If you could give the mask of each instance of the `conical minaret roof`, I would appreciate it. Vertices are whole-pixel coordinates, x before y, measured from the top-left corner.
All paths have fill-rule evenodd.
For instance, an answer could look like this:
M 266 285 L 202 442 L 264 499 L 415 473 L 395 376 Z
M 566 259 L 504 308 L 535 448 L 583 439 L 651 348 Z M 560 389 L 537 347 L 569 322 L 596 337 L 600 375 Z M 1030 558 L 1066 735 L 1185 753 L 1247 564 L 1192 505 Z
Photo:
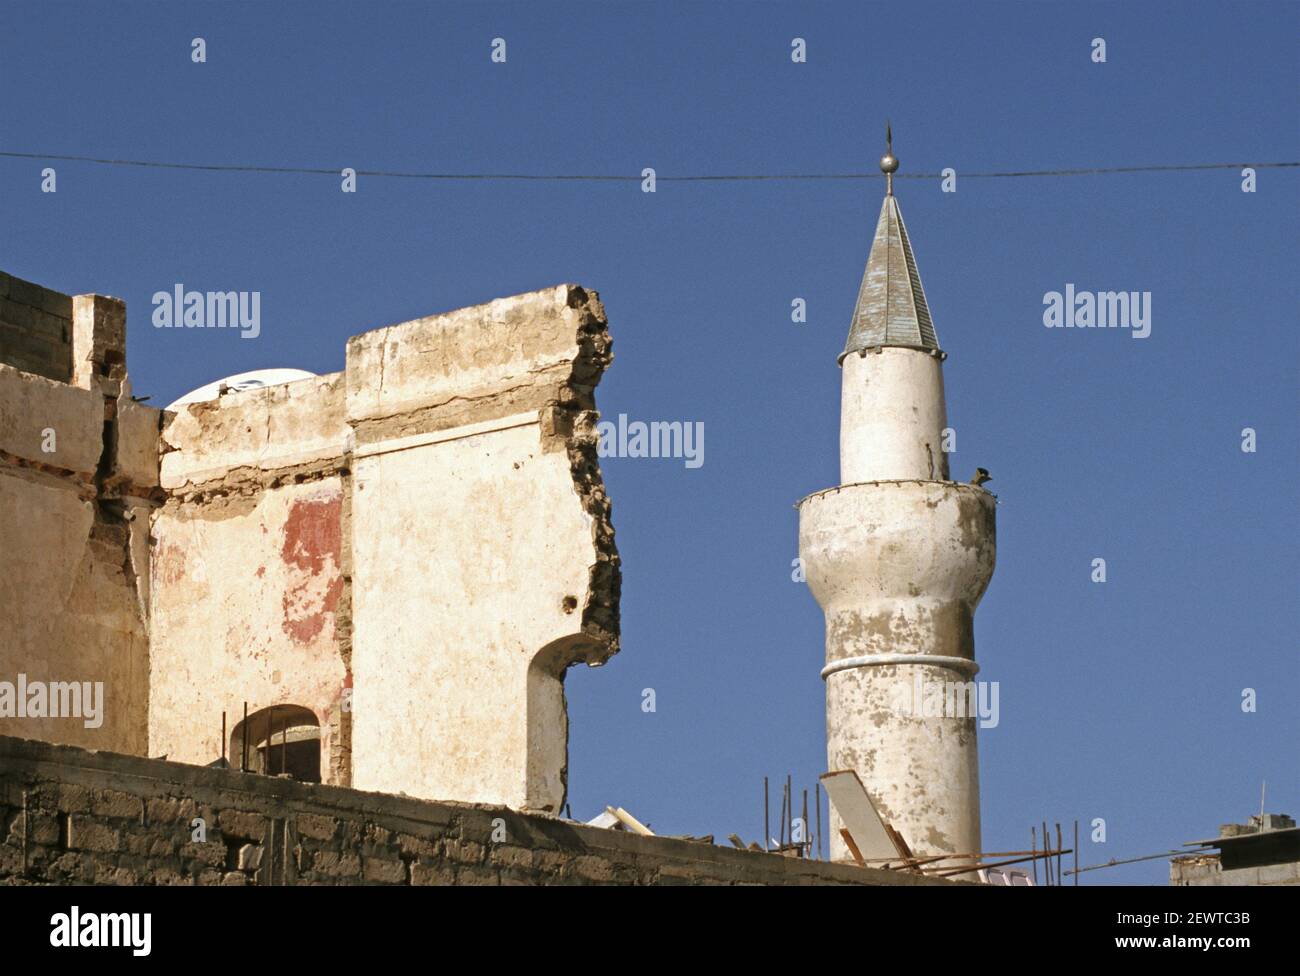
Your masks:
M 913 348 L 941 354 L 910 242 L 897 200 L 893 193 L 892 179 L 899 163 L 892 153 L 892 139 L 887 136 L 890 145 L 880 164 L 887 177 L 887 193 L 882 205 L 870 253 L 862 280 L 845 349 L 838 359 L 842 362 L 849 353 L 884 346 Z

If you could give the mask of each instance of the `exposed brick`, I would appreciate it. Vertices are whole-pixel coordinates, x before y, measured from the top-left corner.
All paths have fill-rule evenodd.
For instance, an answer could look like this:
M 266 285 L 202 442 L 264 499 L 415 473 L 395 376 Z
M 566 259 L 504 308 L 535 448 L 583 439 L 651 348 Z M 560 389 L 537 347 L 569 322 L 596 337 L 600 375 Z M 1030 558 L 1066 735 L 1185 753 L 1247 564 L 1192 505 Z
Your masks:
M 367 881 L 391 884 L 405 884 L 407 880 L 407 866 L 401 861 L 388 860 L 373 858 L 364 858 L 362 877 Z
M 17 326 L 24 331 L 31 330 L 38 310 L 30 304 L 14 300 L 12 296 L 8 299 L 0 299 L 0 320 Z
M 673 865 L 663 865 L 654 876 L 654 883 L 663 886 L 672 886 L 691 885 L 695 884 L 699 874 L 697 870 L 688 867 Z
M 70 321 L 62 319 L 43 311 L 38 310 L 32 314 L 32 334 L 47 340 L 54 345 L 68 343 L 68 331 L 70 327 Z
M 139 874 L 127 868 L 116 866 L 100 865 L 95 877 L 96 884 L 105 885 L 136 885 L 143 880 Z
M 632 882 L 636 873 L 626 866 L 621 870 L 605 858 L 588 855 L 583 855 L 572 859 L 571 870 L 576 876 L 586 880 L 598 883 L 615 883 L 619 881 Z
M 72 315 L 72 297 L 49 289 L 43 289 L 41 307 L 44 312 L 66 320 L 70 322 Z
M 179 842 L 167 837 L 161 837 L 146 829 L 144 830 L 134 830 L 127 833 L 124 839 L 125 850 L 132 855 L 155 858 L 161 858 L 173 854 L 179 846 Z
M 255 839 L 260 840 L 265 834 L 268 822 L 266 817 L 237 810 L 225 809 L 219 813 L 217 823 L 223 835 L 247 839 Z
M 62 783 L 57 785 L 55 793 L 58 810 L 72 813 L 89 811 L 92 795 L 90 790 L 83 786 Z
M 455 870 L 450 864 L 440 861 L 431 861 L 422 858 L 411 866 L 411 884 L 418 886 L 443 886 L 455 884 Z
M 532 885 L 541 884 L 834 884 L 903 885 L 945 883 L 913 876 L 795 860 L 658 837 L 643 837 L 556 822 L 553 818 L 342 790 L 102 753 L 92 754 L 74 748 L 0 737 L 0 883 L 230 885 L 256 883 L 250 873 L 267 871 L 266 837 L 276 845 L 274 880 L 292 884 Z M 483 843 L 493 817 L 506 816 L 511 843 Z M 188 822 L 198 814 L 209 820 L 208 842 L 194 843 Z M 25 793 L 31 818 L 24 865 L 20 807 Z M 288 823 L 289 859 L 281 875 L 280 823 Z M 68 817 L 70 850 L 59 847 L 62 817 Z M 145 823 L 139 817 L 141 798 L 145 799 Z M 440 837 L 454 824 L 457 836 Z M 153 796 L 161 787 L 172 795 Z
M 338 821 L 333 818 L 311 814 L 298 814 L 295 818 L 295 822 L 298 832 L 302 836 L 324 841 L 334 840 L 338 832 Z
M 499 872 L 496 868 L 483 865 L 466 865 L 458 868 L 456 874 L 456 884 L 460 886 L 494 886 L 500 884 Z
M 311 871 L 332 877 L 351 876 L 359 875 L 361 868 L 360 858 L 354 854 L 340 854 L 330 851 L 321 851 L 312 855 L 311 864 Z
M 202 843 L 189 842 L 182 845 L 177 853 L 182 860 L 215 867 L 224 866 L 226 851 L 225 846 L 219 842 L 210 839 L 206 842 Z
M 139 819 L 143 808 L 143 804 L 140 798 L 115 790 L 101 790 L 94 793 L 91 800 L 91 812 L 97 816 L 112 818 L 132 818 Z
M 69 818 L 68 839 L 68 847 L 73 850 L 83 850 L 108 852 L 118 850 L 121 845 L 121 835 L 118 831 L 94 820 L 89 816 L 74 814 Z
M 513 846 L 502 845 L 492 849 L 490 859 L 493 864 L 504 868 L 531 867 L 533 863 L 534 851 L 525 848 Z
M 444 848 L 446 856 L 453 860 L 469 864 L 483 863 L 486 848 L 481 844 L 471 841 L 453 839 L 445 842 Z
M 45 289 L 38 284 L 11 276 L 9 284 L 9 297 L 14 302 L 29 306 L 40 307 L 44 295 Z
M 28 812 L 26 826 L 28 843 L 41 845 L 54 846 L 59 843 L 60 835 L 60 826 L 58 821 L 55 817 L 38 813 Z M 22 816 L 20 812 L 14 822 L 13 829 L 19 831 L 18 838 L 23 828 Z
M 84 880 L 90 880 L 93 876 L 94 863 L 82 855 L 72 852 L 62 852 L 48 859 L 46 873 L 52 878 L 78 878 Z M 29 856 L 29 863 L 37 859 Z
M 427 839 L 406 834 L 399 834 L 398 839 L 398 846 L 402 853 L 412 855 L 437 856 L 439 852 L 439 846 L 437 841 Z
M 558 875 L 572 859 L 571 854 L 552 851 L 533 851 L 533 867 L 542 875 Z
M 168 798 L 152 798 L 146 801 L 146 818 L 148 823 L 162 823 L 176 821 L 183 821 L 188 829 L 191 820 L 197 815 L 197 806 L 192 799 L 186 798 L 166 797 Z
M 194 884 L 194 879 L 183 874 L 173 868 L 165 867 L 156 867 L 152 872 L 147 882 L 149 884 L 167 886 L 189 886 Z

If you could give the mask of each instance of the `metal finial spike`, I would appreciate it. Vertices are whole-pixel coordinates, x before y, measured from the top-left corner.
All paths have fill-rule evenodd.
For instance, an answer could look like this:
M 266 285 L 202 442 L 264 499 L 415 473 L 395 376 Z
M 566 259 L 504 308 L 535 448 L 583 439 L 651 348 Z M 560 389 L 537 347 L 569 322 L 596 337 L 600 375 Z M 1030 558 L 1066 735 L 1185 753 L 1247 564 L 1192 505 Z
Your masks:
M 880 168 L 886 176 L 887 184 L 887 196 L 893 196 L 893 174 L 899 167 L 899 161 L 894 155 L 892 149 L 892 126 L 887 122 L 887 150 L 880 160 Z

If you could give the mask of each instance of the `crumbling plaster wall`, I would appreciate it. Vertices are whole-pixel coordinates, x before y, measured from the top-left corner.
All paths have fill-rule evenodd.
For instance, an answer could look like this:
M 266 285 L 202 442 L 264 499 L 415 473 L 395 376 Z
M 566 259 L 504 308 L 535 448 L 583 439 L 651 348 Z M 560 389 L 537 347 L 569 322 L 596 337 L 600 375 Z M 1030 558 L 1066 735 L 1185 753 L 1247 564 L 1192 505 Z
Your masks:
M 153 521 L 150 753 L 192 763 L 209 763 L 222 755 L 222 712 L 227 713 L 227 743 L 246 701 L 251 714 L 269 706 L 292 704 L 311 709 L 321 726 L 322 776 L 326 782 L 347 784 L 344 698 L 347 681 L 346 628 L 347 584 L 343 553 L 347 430 L 344 415 L 344 376 L 339 373 L 187 405 L 170 414 L 162 434 L 161 484 L 168 496 Z
M 412 795 L 556 811 L 566 788 L 567 726 L 562 674 L 570 664 L 602 664 L 618 647 L 619 562 L 596 454 L 594 387 L 612 358 L 603 309 L 595 293 L 564 285 L 367 333 L 349 342 L 345 372 L 193 404 L 167 414 L 134 402 L 126 376 L 124 304 L 101 296 L 70 297 L 67 383 L 36 375 L 4 355 L 19 348 L 9 321 L 0 353 L 0 596 L 0 680 L 104 682 L 104 724 L 88 729 L 80 718 L 0 718 L 0 733 L 207 764 L 221 754 L 221 712 L 227 712 L 229 737 L 246 701 L 251 713 L 288 703 L 309 709 L 321 723 L 324 781 Z M 61 309 L 58 294 L 30 287 L 30 298 Z
M 594 387 L 612 357 L 603 309 L 596 294 L 565 285 L 357 336 L 348 345 L 348 420 L 355 433 L 353 517 L 355 702 L 353 740 L 354 785 L 364 789 L 558 811 L 566 793 L 567 723 L 562 678 L 569 664 L 601 664 L 618 648 L 618 558 L 596 459 Z
M 189 762 L 210 762 L 220 754 L 220 716 L 284 703 L 306 706 L 320 719 L 325 781 L 414 796 L 557 811 L 564 798 L 568 746 L 562 672 L 573 663 L 600 664 L 617 650 L 619 571 L 609 511 L 596 459 L 594 388 L 611 357 L 603 310 L 595 293 L 564 285 L 366 333 L 348 342 L 346 372 L 187 406 L 169 418 L 163 431 L 162 485 L 168 500 L 155 516 L 149 753 Z
M 0 608 L 0 680 L 16 687 L 22 674 L 29 685 L 74 682 L 103 686 L 100 715 L 92 716 L 93 701 L 81 702 L 81 716 L 0 714 L 0 734 L 141 754 L 147 746 L 148 654 L 148 522 L 158 494 L 157 449 L 160 412 L 133 401 L 126 377 L 124 304 L 110 297 L 86 295 L 66 299 L 70 317 L 68 383 L 28 372 L 30 363 L 0 348 Z M 52 307 L 55 293 L 40 289 Z

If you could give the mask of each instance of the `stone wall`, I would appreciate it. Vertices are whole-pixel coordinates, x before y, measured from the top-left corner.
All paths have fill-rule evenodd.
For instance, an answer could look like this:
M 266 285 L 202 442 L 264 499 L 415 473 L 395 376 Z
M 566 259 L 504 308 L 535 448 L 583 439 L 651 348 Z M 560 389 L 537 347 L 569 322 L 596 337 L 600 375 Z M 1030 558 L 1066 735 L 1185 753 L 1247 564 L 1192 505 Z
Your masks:
M 342 885 L 347 884 L 429 885 L 570 884 L 932 885 L 953 883 L 901 873 L 795 859 L 670 838 L 640 836 L 486 806 L 421 801 L 276 778 L 0 737 L 0 884 Z M 203 840 L 193 839 L 195 817 L 207 824 Z
M 21 370 L 65 383 L 70 381 L 72 369 L 72 297 L 0 272 L 0 362 Z

